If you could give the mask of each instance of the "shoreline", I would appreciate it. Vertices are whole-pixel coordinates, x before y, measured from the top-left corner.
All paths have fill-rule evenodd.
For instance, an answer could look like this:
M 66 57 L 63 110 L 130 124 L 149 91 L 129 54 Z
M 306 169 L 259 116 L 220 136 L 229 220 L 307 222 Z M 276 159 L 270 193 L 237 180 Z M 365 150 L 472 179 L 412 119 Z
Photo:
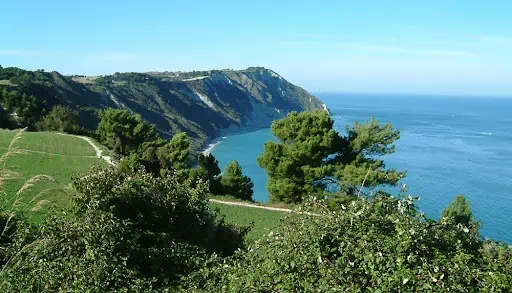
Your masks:
M 219 144 L 225 139 L 227 138 L 227 136 L 223 136 L 214 139 L 209 142 L 207 147 L 202 150 L 201 151 L 200 153 L 206 156 L 210 154 L 215 147 Z
M 210 154 L 215 147 L 227 138 L 231 136 L 233 136 L 240 135 L 257 131 L 264 129 L 268 129 L 272 127 L 268 126 L 265 126 L 267 127 L 259 127 L 257 128 L 240 131 L 235 131 L 230 133 L 228 132 L 223 135 L 219 137 L 214 138 L 208 142 L 207 146 L 202 148 L 200 152 L 201 154 L 206 155 Z

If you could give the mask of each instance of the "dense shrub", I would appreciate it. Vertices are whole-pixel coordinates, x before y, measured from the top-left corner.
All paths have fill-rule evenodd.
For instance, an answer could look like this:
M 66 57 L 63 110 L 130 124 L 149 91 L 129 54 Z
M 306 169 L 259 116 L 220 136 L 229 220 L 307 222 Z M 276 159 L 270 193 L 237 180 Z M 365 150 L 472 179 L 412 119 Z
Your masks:
M 239 253 L 229 260 L 221 259 L 214 260 L 201 270 L 184 279 L 181 289 L 185 291 L 224 292 L 509 292 L 512 288 L 512 249 L 503 244 L 482 241 L 477 234 L 460 224 L 440 223 L 428 219 L 416 211 L 413 198 L 396 198 L 380 196 L 374 199 L 360 199 L 333 211 L 316 208 L 313 214 L 297 214 L 289 216 L 278 230 L 270 233 L 247 250 Z M 323 206 L 323 203 L 309 203 L 316 207 Z
M 115 170 L 109 170 L 73 181 L 78 194 L 74 199 L 73 213 L 70 219 L 52 218 L 38 232 L 35 240 L 20 251 L 14 260 L 2 270 L 0 287 L 1 292 L 81 291 L 103 292 L 110 291 L 135 291 L 142 288 L 149 291 L 168 286 L 185 275 L 201 267 L 211 254 L 230 255 L 243 244 L 243 232 L 216 220 L 209 208 L 204 185 L 198 185 L 194 190 L 170 176 L 163 178 L 155 177 L 143 171 L 131 172 L 122 172 Z
M 387 168 L 381 158 L 394 152 L 395 148 L 394 143 L 401 135 L 389 124 L 381 125 L 377 120 L 373 119 L 361 124 L 356 121 L 351 127 L 347 126 L 345 135 L 338 133 L 333 126 L 334 121 L 326 111 L 317 110 L 312 112 L 292 112 L 286 117 L 272 123 L 272 132 L 279 142 L 269 141 L 265 143 L 263 152 L 258 158 L 258 164 L 267 171 L 269 179 L 267 185 L 270 202 L 299 203 L 313 194 L 322 197 L 356 196 L 365 189 L 374 188 L 381 185 L 395 185 L 406 173 Z

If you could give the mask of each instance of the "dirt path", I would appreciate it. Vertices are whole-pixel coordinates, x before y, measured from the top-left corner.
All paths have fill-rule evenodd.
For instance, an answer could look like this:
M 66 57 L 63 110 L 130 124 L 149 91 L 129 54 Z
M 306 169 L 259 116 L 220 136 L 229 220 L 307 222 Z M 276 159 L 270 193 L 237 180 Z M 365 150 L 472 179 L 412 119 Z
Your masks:
M 253 204 L 244 203 L 240 202 L 236 202 L 224 201 L 214 199 L 210 199 L 210 202 L 212 202 L 229 205 L 238 206 L 242 206 L 246 207 L 263 209 L 268 210 L 286 212 L 294 212 L 294 211 L 290 209 L 280 208 L 269 207 L 261 206 Z
M 96 157 L 102 159 L 106 161 L 109 165 L 114 166 L 115 164 L 114 160 L 109 156 L 103 156 L 102 153 L 103 151 L 93 142 L 91 138 L 84 136 L 75 135 L 63 133 L 57 133 L 60 135 L 72 136 L 75 137 L 80 138 L 86 141 L 92 146 L 96 153 Z

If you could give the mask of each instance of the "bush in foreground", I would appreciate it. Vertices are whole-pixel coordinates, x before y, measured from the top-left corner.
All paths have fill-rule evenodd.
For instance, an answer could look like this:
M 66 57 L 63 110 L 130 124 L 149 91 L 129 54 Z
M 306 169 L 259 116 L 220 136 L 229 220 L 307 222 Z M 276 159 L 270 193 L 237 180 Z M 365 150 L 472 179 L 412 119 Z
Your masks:
M 8 265 L 3 266 L 0 275 L 0 292 L 86 291 L 91 292 L 123 291 L 128 292 L 149 291 L 167 287 L 177 281 L 180 277 L 200 268 L 212 253 L 227 256 L 243 245 L 243 233 L 216 220 L 209 208 L 204 185 L 199 185 L 193 189 L 179 182 L 173 177 L 159 178 L 141 171 L 124 173 L 114 170 L 108 170 L 102 173 L 75 180 L 74 185 L 79 194 L 74 200 L 74 210 L 71 219 L 52 218 L 34 236 L 35 240 L 19 249 Z
M 460 224 L 440 223 L 426 218 L 415 209 L 413 198 L 396 198 L 382 196 L 372 199 L 357 199 L 335 211 L 322 210 L 323 202 L 308 203 L 316 208 L 313 214 L 297 214 L 289 216 L 278 230 L 270 233 L 248 250 L 237 253 L 233 258 L 213 260 L 203 269 L 183 280 L 182 291 L 218 292 L 508 292 L 512 289 L 512 249 L 503 244 L 481 240 L 478 234 Z

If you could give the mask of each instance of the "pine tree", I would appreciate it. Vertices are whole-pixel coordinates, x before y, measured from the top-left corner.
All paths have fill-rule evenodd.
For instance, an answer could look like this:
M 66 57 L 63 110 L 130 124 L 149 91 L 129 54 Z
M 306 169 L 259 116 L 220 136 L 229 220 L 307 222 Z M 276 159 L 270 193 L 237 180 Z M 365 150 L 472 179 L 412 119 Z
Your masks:
M 243 175 L 242 169 L 238 162 L 234 160 L 226 166 L 225 170 L 222 176 L 221 182 L 224 193 L 243 200 L 247 200 L 252 201 L 253 189 L 254 184 L 248 176 Z
M 363 192 L 360 185 L 364 182 L 364 188 L 373 188 L 380 185 L 394 185 L 406 174 L 395 170 L 386 168 L 384 162 L 378 157 L 395 152 L 393 143 L 399 138 L 399 132 L 395 130 L 388 124 L 381 126 L 378 121 L 372 118 L 369 122 L 361 124 L 356 122 L 352 127 L 347 127 L 347 134 L 343 137 L 333 127 L 334 122 L 326 111 L 301 112 L 292 112 L 285 118 L 272 123 L 272 133 L 279 139 L 278 143 L 270 141 L 265 143 L 264 151 L 258 158 L 259 165 L 266 170 L 269 177 L 267 188 L 269 192 L 271 201 L 276 202 L 296 203 L 301 202 L 309 196 L 357 195 Z M 327 192 L 331 190 L 336 192 Z

